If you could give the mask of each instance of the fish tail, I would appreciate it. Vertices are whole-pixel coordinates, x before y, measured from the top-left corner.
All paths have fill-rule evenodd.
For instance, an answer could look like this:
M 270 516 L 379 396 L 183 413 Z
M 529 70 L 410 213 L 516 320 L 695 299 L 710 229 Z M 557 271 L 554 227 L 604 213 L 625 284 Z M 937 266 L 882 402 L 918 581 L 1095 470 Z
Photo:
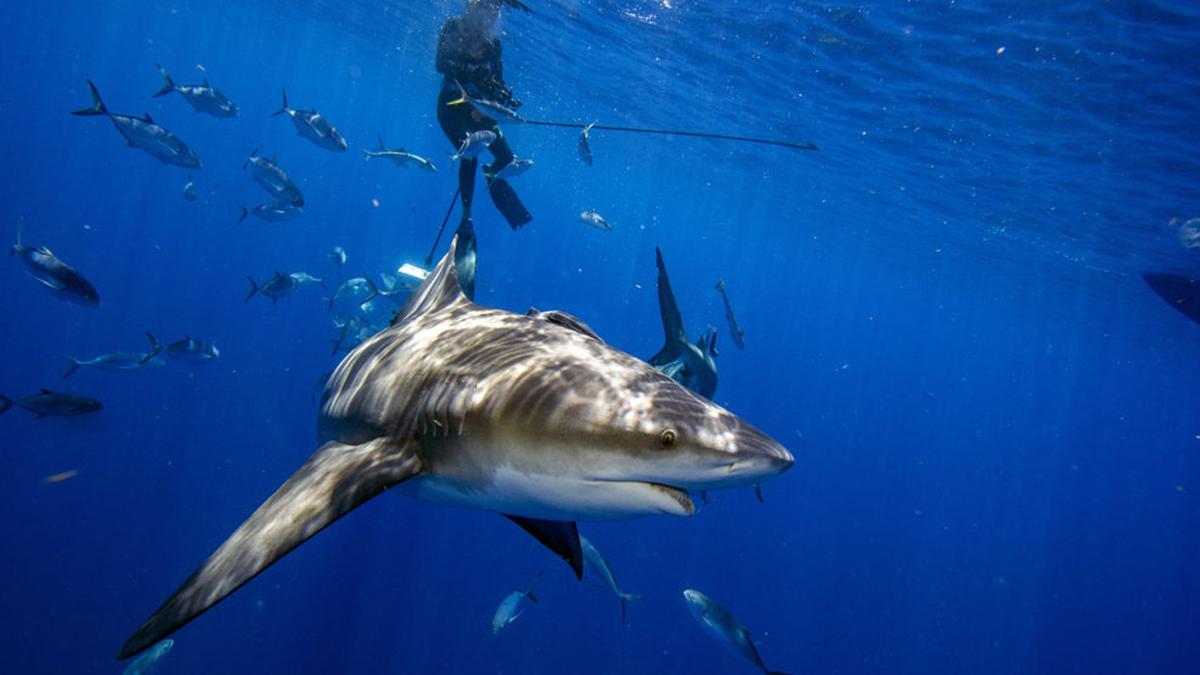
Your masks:
M 723 281 L 723 279 L 719 279 L 714 289 L 723 293 L 725 291 L 725 287 Z
M 364 161 L 369 161 L 372 157 L 373 156 L 372 151 L 368 150 L 363 150 L 364 154 Z
M 236 202 L 242 213 L 237 222 L 238 222 L 239 226 L 245 219 L 249 215 L 249 210 L 243 205 L 239 202 Z
M 175 91 L 176 87 L 172 80 L 164 68 L 160 64 L 156 64 L 164 80 L 164 84 L 162 88 L 151 96 L 154 97 L 159 97 Z
M 247 302 L 253 295 L 261 290 L 257 284 L 252 277 L 247 276 L 247 278 L 251 284 L 252 289 L 243 302 Z
M 13 401 L 5 396 L 0 395 L 0 414 L 6 411 L 14 405 Z
M 368 275 L 364 274 L 364 278 L 366 281 L 371 291 L 368 297 L 363 301 L 363 305 L 378 296 L 380 292 L 378 288 L 371 279 Z
M 256 156 L 257 152 L 261 149 L 261 144 L 255 148 L 249 155 L 243 165 L 243 169 L 247 169 L 250 159 Z
M 455 83 L 460 92 L 460 98 L 456 100 L 447 102 L 447 105 L 458 105 L 466 103 L 469 103 L 469 97 L 464 87 L 456 79 Z
M 65 359 L 71 364 L 69 368 L 59 379 L 65 379 L 76 371 L 80 365 L 80 361 L 68 355 L 61 353 L 58 355 Z
M 96 88 L 92 82 L 88 80 L 89 86 L 93 101 L 93 107 L 87 108 L 71 112 L 71 114 L 84 116 L 93 115 L 107 115 L 108 112 Z
M 539 572 L 535 578 L 533 579 L 524 593 L 531 601 L 536 602 L 540 602 L 533 594 L 533 589 L 536 584 L 541 578 L 543 573 Z
M 157 354 L 161 352 L 163 348 L 159 342 L 154 337 L 150 332 L 145 332 L 151 344 L 151 350 L 144 358 L 139 361 L 138 366 L 142 365 L 154 358 Z
M 268 117 L 274 117 L 284 113 L 288 112 L 288 105 L 286 97 L 286 91 L 281 89 L 282 93 L 282 107 L 277 111 Z

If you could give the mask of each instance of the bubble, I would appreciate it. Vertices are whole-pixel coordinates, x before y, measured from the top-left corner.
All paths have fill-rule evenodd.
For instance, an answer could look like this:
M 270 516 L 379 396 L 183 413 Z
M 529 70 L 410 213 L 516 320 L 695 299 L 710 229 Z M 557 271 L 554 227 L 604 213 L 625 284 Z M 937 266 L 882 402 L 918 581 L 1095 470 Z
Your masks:
M 1183 223 L 1178 230 L 1178 240 L 1183 247 L 1190 249 L 1195 249 L 1200 248 L 1200 218 L 1193 218 Z

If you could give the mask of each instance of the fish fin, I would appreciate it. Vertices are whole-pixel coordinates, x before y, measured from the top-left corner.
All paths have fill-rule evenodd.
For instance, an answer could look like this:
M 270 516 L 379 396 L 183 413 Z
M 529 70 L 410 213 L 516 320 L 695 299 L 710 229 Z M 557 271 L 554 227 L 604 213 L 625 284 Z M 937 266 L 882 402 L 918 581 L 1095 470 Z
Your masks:
M 122 659 L 135 655 L 178 629 L 242 586 L 279 559 L 345 514 L 391 487 L 421 473 L 421 463 L 410 441 L 398 446 L 387 436 L 358 445 L 329 442 L 322 446 L 215 551 L 163 604 L 129 639 L 119 651 L 117 658 Z
M 241 210 L 242 213 L 237 222 L 239 225 L 245 220 L 249 213 L 249 210 L 243 205 L 239 202 L 235 202 Z
M 65 359 L 71 364 L 69 368 L 59 379 L 65 379 L 76 371 L 80 365 L 80 361 L 64 353 L 59 353 L 59 356 Z
M 533 594 L 533 588 L 543 575 L 543 572 L 539 572 L 531 582 L 524 592 L 527 597 L 534 602 L 540 602 Z
M 622 619 L 623 624 L 627 623 L 626 614 L 627 602 L 634 601 L 640 601 L 646 599 L 642 595 L 630 593 L 626 593 L 618 591 L 618 595 L 621 601 Z
M 686 341 L 686 334 L 683 327 L 681 314 L 670 284 L 664 260 L 660 249 L 656 246 L 656 266 L 658 270 L 658 292 L 660 308 L 665 337 L 663 348 L 647 361 L 652 365 L 663 365 L 678 358 L 682 352 L 682 346 Z
M 148 112 L 147 111 L 144 115 L 143 119 L 148 123 L 152 124 L 156 124 L 156 123 L 152 118 Z
M 150 332 L 145 332 L 151 344 L 151 350 L 144 358 L 139 361 L 138 366 L 142 365 L 153 359 L 157 354 L 161 352 L 163 348 Z M 186 338 L 190 340 L 190 335 Z
M 251 297 L 261 290 L 257 284 L 251 276 L 247 276 L 247 278 L 251 284 L 252 288 L 251 292 L 245 298 L 244 302 L 248 302 Z
M 587 324 L 570 314 L 559 310 L 553 310 L 542 312 L 531 308 L 526 312 L 526 316 L 551 323 L 571 330 L 603 343 L 604 341 Z
M 754 491 L 757 498 L 760 503 L 765 503 L 762 492 L 761 485 L 756 483 L 753 486 Z
M 151 96 L 154 97 L 159 97 L 171 93 L 177 88 L 164 68 L 160 64 L 156 64 L 164 80 L 164 84 L 162 88 Z
M 0 395 L 0 413 L 2 413 L 14 406 L 14 402 L 6 396 Z
M 457 234 L 452 240 L 449 249 L 437 266 L 411 295 L 406 303 L 397 313 L 391 325 L 395 325 L 408 318 L 415 315 L 448 307 L 459 302 L 470 302 L 461 287 L 456 268 L 456 254 L 458 242 Z
M 725 292 L 725 288 L 722 277 L 721 279 L 720 277 L 715 287 L 715 291 L 716 290 L 723 293 Z
M 70 114 L 86 116 L 93 115 L 107 115 L 108 112 L 96 88 L 92 82 L 88 79 L 88 83 L 93 101 L 93 107 L 70 112 Z
M 41 419 L 47 417 L 46 413 L 35 412 L 35 419 Z
M 568 521 L 558 521 L 544 520 L 507 515 L 505 516 L 522 528 L 550 550 L 566 561 L 575 573 L 578 579 L 582 579 L 583 567 L 583 557 L 576 523 Z
M 379 151 L 383 151 L 386 150 L 386 147 L 381 137 L 377 137 L 377 138 L 379 142 L 379 147 L 375 150 Z
M 272 114 L 268 117 L 274 117 L 284 113 L 288 112 L 288 105 L 286 97 L 286 91 L 281 89 L 282 95 L 282 108 Z
M 367 150 L 363 150 L 364 154 L 364 161 L 369 161 L 373 156 L 372 151 Z
M 447 102 L 446 105 L 458 105 L 471 102 L 464 87 L 456 79 L 455 84 L 458 88 L 460 92 L 460 98 L 456 100 Z

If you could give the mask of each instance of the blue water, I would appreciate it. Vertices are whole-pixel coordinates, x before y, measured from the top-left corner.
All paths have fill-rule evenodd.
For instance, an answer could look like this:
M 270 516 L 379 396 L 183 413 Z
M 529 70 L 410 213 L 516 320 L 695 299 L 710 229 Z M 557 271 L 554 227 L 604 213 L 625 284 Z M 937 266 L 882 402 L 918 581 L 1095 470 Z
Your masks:
M 797 466 L 764 486 L 765 504 L 746 489 L 717 494 L 698 516 L 584 525 L 627 590 L 645 595 L 622 627 L 616 598 L 574 578 L 565 566 L 503 518 L 384 495 L 355 511 L 182 630 L 160 673 L 750 673 L 754 669 L 709 639 L 689 616 L 680 591 L 697 587 L 724 604 L 753 633 L 768 667 L 792 673 L 1197 673 L 1200 651 L 1200 328 L 1153 295 L 1138 275 L 1150 270 L 1197 275 L 1200 258 L 1177 243 L 1178 224 L 1199 215 L 1200 75 L 1194 48 L 1200 13 L 1168 2 L 1059 3 L 943 2 L 857 4 L 528 0 L 535 13 L 502 17 L 506 77 L 531 119 L 705 131 L 819 144 L 819 152 L 681 137 L 593 132 L 594 167 L 575 158 L 575 131 L 526 126 L 505 131 L 516 153 L 538 164 L 513 182 L 536 220 L 514 234 L 477 190 L 480 303 L 508 310 L 562 308 L 582 318 L 612 345 L 646 358 L 660 348 L 653 247 L 662 247 L 689 332 L 718 326 L 720 382 L 715 399 L 790 447 Z M 0 569 L 4 672 L 120 673 L 112 655 L 142 620 L 315 449 L 312 383 L 335 364 L 328 340 L 336 336 L 317 286 L 276 304 L 244 293 L 277 270 L 341 279 L 424 261 L 456 185 L 434 114 L 436 31 L 461 1 L 47 2 L 0 5 L 0 124 L 4 130 L 0 224 L 25 219 L 25 244 L 46 245 L 89 277 L 104 299 L 98 310 L 61 303 L 35 287 L 14 257 L 4 261 L 0 393 L 15 398 L 46 388 L 97 396 L 105 409 L 89 417 L 38 420 L 17 408 L 0 416 Z M 197 150 L 199 201 L 181 198 L 188 172 L 126 147 L 107 119 L 66 115 L 89 104 L 89 78 L 114 112 L 150 115 Z M 220 345 L 219 361 L 122 373 L 82 371 L 63 381 L 61 352 L 81 357 L 145 347 L 144 331 L 170 341 L 189 333 Z M 238 206 L 266 201 L 241 164 L 259 144 L 301 184 L 306 212 L 292 223 L 237 222 Z M 155 99 L 158 62 L 182 85 L 207 77 L 242 108 L 235 121 L 195 114 L 178 94 Z M 349 139 L 349 152 L 334 155 L 298 137 L 287 119 L 268 119 L 285 87 L 292 107 L 315 107 Z M 495 605 L 542 570 L 537 605 L 497 636 L 489 628 Z M 437 175 L 359 158 L 379 138 L 438 161 Z M 714 283 L 723 276 L 747 339 L 745 352 L 732 346 Z M 614 230 L 589 230 L 576 215 L 596 207 Z M 341 278 L 324 254 L 337 244 L 351 256 Z M 78 476 L 49 484 L 43 477 L 74 469 Z

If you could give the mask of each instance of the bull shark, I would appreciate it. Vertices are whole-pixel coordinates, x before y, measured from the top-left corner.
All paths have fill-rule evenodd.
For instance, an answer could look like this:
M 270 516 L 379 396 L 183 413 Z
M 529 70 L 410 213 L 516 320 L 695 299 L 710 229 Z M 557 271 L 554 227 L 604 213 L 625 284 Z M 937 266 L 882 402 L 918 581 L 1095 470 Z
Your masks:
M 716 354 L 715 343 L 715 330 L 709 329 L 695 345 L 688 341 L 677 302 L 671 287 L 661 250 L 656 247 L 656 264 L 658 272 L 657 288 L 665 338 L 663 348 L 648 360 L 650 364 L 703 397 L 711 399 L 716 390 L 718 379 L 716 366 L 713 358 Z
M 352 350 L 330 376 L 323 393 L 316 431 L 321 447 L 202 564 L 123 645 L 117 658 L 134 656 L 200 615 L 337 519 L 389 488 L 432 503 L 490 511 L 509 517 L 569 563 L 578 578 L 582 576 L 583 560 L 576 521 L 613 520 L 660 514 L 687 516 L 696 512 L 693 493 L 757 484 L 791 468 L 793 456 L 780 444 L 735 415 L 685 389 L 644 362 L 603 342 L 580 321 L 561 312 L 542 312 L 529 316 L 477 305 L 463 293 L 459 276 L 457 234 L 446 255 L 400 310 L 390 326 Z

